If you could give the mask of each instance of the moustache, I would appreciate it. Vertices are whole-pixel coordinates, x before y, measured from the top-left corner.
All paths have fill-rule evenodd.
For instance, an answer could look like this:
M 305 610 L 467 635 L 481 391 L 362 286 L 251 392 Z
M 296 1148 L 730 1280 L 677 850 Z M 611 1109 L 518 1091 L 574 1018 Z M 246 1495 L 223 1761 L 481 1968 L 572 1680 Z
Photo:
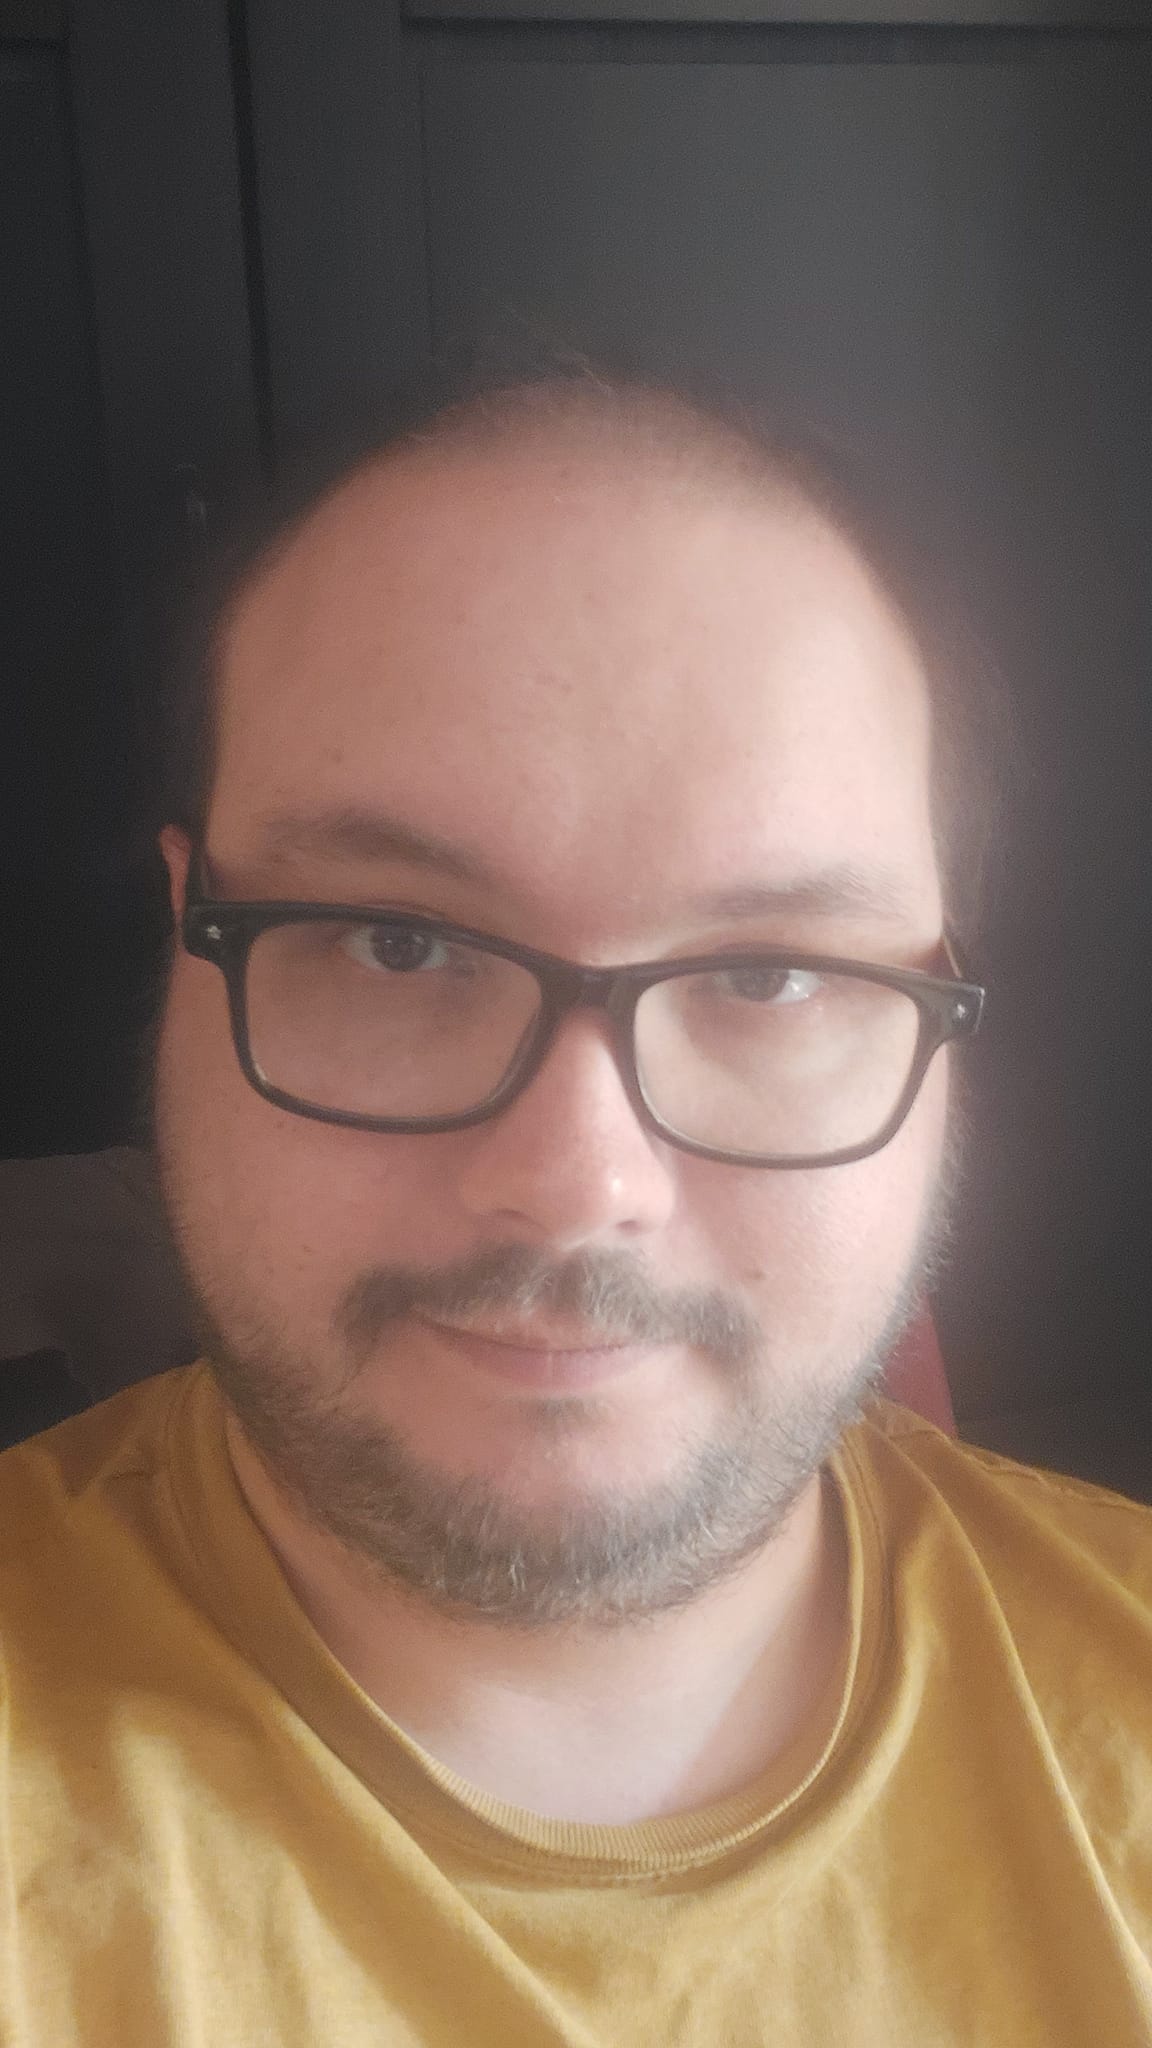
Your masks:
M 387 1328 L 411 1315 L 458 1318 L 504 1309 L 525 1317 L 543 1310 L 575 1321 L 585 1335 L 602 1342 L 682 1343 L 701 1350 L 731 1368 L 747 1365 L 761 1344 L 760 1324 L 743 1303 L 719 1289 L 661 1289 L 639 1263 L 622 1253 L 592 1249 L 557 1260 L 528 1246 L 493 1246 L 442 1266 L 417 1268 L 379 1267 L 360 1276 L 345 1294 L 336 1315 L 336 1332 L 356 1357 L 365 1357 Z

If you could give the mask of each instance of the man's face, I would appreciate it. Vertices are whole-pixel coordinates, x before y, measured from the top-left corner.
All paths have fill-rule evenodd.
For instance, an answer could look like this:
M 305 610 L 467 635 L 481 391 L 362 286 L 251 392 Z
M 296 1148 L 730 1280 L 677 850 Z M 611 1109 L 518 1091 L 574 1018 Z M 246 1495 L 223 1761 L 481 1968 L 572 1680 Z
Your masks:
M 156 1075 L 158 1130 L 168 1198 L 226 1392 L 270 1468 L 318 1523 L 431 1595 L 521 1617 L 660 1607 L 713 1578 L 777 1528 L 852 1413 L 918 1269 L 942 1153 L 946 1076 L 937 1059 L 908 1120 L 885 1150 L 851 1165 L 789 1172 L 736 1167 L 683 1154 L 638 1125 L 599 1013 L 573 1013 L 529 1088 L 495 1119 L 458 1132 L 387 1136 L 305 1120 L 267 1103 L 244 1082 L 231 1044 L 223 979 L 211 964 L 177 953 Z M 330 501 L 245 602 L 228 646 L 207 850 L 216 894 L 384 905 L 439 917 L 594 966 L 769 945 L 903 966 L 930 966 L 941 938 L 941 903 L 930 821 L 927 711 L 913 653 L 844 545 L 798 508 L 648 474 L 563 445 L 400 462 Z M 372 1314 L 386 1277 L 408 1281 L 405 1312 Z M 186 849 L 167 835 L 178 905 Z M 633 1306 L 614 1321 L 608 1278 Z M 710 1344 L 708 1314 L 737 1334 Z M 459 1278 L 450 1313 L 437 1281 Z

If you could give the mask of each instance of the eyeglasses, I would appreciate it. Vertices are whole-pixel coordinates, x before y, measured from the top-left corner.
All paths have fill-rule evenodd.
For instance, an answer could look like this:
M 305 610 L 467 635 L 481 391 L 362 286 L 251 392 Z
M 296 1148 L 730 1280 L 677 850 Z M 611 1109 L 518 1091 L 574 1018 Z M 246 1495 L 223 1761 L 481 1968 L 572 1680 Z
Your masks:
M 278 901 L 224 901 L 196 895 L 186 904 L 181 935 L 187 952 L 218 965 L 226 979 L 235 1050 L 246 1079 L 263 1098 L 300 1116 L 381 1133 L 433 1133 L 462 1129 L 499 1115 L 539 1072 L 565 1016 L 582 1006 L 602 1010 L 609 1020 L 619 1069 L 638 1120 L 670 1144 L 705 1158 L 752 1167 L 798 1168 L 849 1163 L 887 1145 L 910 1110 L 935 1051 L 978 1027 L 985 990 L 967 981 L 788 950 L 760 949 L 595 969 L 437 919 L 352 905 Z

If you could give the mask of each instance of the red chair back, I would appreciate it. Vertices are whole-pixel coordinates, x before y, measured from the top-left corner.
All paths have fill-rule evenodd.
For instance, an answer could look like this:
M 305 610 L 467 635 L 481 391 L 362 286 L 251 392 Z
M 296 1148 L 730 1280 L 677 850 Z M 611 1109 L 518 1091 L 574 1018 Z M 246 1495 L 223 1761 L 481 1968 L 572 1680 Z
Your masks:
M 890 1362 L 880 1390 L 889 1399 L 918 1413 L 951 1436 L 957 1436 L 958 1432 L 950 1391 L 934 1323 L 927 1309 L 906 1331 Z

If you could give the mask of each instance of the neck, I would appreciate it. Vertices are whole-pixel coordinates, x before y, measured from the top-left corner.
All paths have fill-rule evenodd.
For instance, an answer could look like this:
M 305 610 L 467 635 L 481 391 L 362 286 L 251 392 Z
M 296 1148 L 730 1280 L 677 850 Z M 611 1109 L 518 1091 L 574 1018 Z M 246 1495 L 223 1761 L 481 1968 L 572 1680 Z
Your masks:
M 413 1740 L 482 1793 L 537 1814 L 574 1821 L 625 1824 L 705 1807 L 745 1788 L 803 1737 L 829 1729 L 849 1635 L 847 1543 L 834 1484 L 814 1475 L 775 1538 L 731 1577 L 683 1609 L 607 1629 L 581 1625 L 532 1632 L 447 1615 L 382 1580 L 304 1517 L 277 1485 L 231 1414 L 227 1441 L 239 1485 L 312 1626 L 363 1691 Z

